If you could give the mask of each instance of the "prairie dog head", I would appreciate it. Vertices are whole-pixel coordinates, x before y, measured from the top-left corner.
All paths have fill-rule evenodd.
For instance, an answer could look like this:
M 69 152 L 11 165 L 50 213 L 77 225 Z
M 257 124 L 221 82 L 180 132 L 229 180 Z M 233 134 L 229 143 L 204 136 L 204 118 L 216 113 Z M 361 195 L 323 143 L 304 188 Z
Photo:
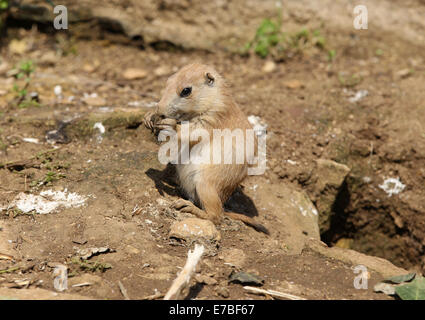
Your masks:
M 197 116 L 207 113 L 220 111 L 223 107 L 220 91 L 223 81 L 219 74 L 212 67 L 197 63 L 186 65 L 167 80 L 166 87 L 162 97 L 158 104 L 157 111 L 158 115 L 179 120 L 189 120 Z

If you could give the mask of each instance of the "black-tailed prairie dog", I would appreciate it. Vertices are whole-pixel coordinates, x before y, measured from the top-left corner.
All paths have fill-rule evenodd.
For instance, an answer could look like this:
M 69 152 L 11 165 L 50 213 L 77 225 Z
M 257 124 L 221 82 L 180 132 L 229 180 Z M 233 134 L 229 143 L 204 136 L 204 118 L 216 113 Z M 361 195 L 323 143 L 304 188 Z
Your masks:
M 246 138 L 248 130 L 252 132 L 252 128 L 245 115 L 237 105 L 232 97 L 223 79 L 213 67 L 197 63 L 193 63 L 184 67 L 167 80 L 165 91 L 154 112 L 147 113 L 145 117 L 145 126 L 155 131 L 166 130 L 174 133 L 179 142 L 179 155 L 181 155 L 183 123 L 192 131 L 202 129 L 207 131 L 211 140 L 207 141 L 190 141 L 187 145 L 191 152 L 196 145 L 199 150 L 210 151 L 209 155 L 212 159 L 214 153 L 212 140 L 217 129 L 233 131 L 238 128 Z M 236 139 L 232 138 L 231 143 L 233 158 L 231 163 L 227 162 L 189 163 L 176 163 L 175 166 L 180 186 L 190 200 L 179 199 L 172 205 L 178 210 L 191 213 L 201 218 L 208 219 L 217 224 L 221 222 L 223 214 L 234 219 L 240 220 L 260 231 L 268 233 L 267 229 L 252 218 L 238 213 L 224 211 L 222 206 L 247 175 L 249 166 L 248 159 L 251 156 L 247 153 L 243 161 L 236 161 Z M 257 143 L 257 138 L 254 134 L 253 139 L 256 151 Z M 224 147 L 224 139 L 219 142 Z M 224 151 L 220 156 L 224 156 Z

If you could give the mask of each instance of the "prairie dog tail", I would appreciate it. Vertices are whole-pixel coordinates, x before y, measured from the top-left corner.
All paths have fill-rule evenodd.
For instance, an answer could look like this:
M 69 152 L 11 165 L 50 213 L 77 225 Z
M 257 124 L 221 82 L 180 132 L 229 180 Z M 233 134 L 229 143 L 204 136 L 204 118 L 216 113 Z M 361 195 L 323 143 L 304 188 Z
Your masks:
M 256 230 L 260 232 L 262 232 L 268 235 L 270 235 L 270 233 L 266 227 L 265 227 L 261 224 L 257 222 L 252 218 L 244 215 L 232 212 L 228 212 L 224 211 L 224 215 L 225 215 L 233 219 L 241 221 L 248 225 L 252 227 Z

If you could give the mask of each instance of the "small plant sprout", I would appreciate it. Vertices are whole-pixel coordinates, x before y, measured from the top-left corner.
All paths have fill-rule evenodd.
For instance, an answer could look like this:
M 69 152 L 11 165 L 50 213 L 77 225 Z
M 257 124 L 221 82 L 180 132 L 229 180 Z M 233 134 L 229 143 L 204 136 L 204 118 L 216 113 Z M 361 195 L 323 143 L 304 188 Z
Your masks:
M 31 77 L 35 70 L 35 66 L 31 60 L 21 62 L 18 68 L 18 72 L 16 75 L 16 79 L 19 80 L 24 79 L 24 85 L 20 86 L 16 82 L 13 88 L 17 95 L 17 104 L 19 108 L 25 108 L 29 106 L 34 104 L 38 107 L 38 103 L 35 101 L 29 101 L 25 100 L 27 96 L 29 85 L 30 87 Z
M 315 48 L 322 50 L 326 50 L 326 39 L 321 34 L 320 30 L 316 29 L 312 31 L 304 28 L 297 32 L 293 33 L 282 31 L 282 19 L 280 14 L 276 22 L 271 19 L 264 19 L 261 23 L 256 32 L 254 39 L 245 46 L 244 52 L 247 53 L 251 50 L 262 58 L 265 58 L 270 55 L 276 60 L 284 60 L 298 54 L 302 54 L 306 49 Z M 334 52 L 332 49 L 327 52 Z

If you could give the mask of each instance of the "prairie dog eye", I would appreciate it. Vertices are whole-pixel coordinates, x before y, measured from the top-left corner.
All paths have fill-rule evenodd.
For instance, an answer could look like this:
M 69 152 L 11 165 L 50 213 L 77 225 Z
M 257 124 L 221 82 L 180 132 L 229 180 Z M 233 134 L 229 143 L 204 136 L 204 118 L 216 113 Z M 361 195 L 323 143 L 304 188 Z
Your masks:
M 187 87 L 183 89 L 180 94 L 180 97 L 187 97 L 191 94 L 192 90 L 192 88 L 191 87 Z

